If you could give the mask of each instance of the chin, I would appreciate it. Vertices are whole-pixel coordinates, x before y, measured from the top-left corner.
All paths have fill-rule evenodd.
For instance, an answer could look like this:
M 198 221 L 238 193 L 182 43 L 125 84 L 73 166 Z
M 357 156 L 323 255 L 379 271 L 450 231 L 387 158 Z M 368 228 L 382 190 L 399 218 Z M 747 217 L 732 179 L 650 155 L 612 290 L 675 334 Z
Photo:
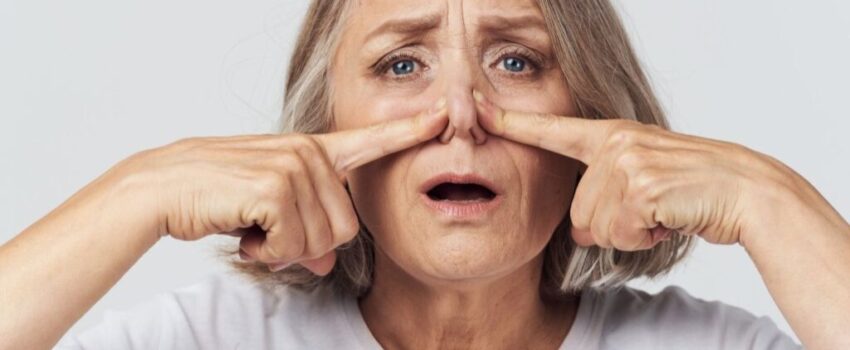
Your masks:
M 502 237 L 494 236 L 492 231 L 486 233 L 473 231 L 454 230 L 431 239 L 425 246 L 419 247 L 417 252 L 406 256 L 417 257 L 416 261 L 412 261 L 418 271 L 414 275 L 422 274 L 424 278 L 430 280 L 457 283 L 478 281 L 499 278 L 517 269 L 537 254 L 517 254 Z M 519 242 L 514 242 L 514 247 L 523 245 Z

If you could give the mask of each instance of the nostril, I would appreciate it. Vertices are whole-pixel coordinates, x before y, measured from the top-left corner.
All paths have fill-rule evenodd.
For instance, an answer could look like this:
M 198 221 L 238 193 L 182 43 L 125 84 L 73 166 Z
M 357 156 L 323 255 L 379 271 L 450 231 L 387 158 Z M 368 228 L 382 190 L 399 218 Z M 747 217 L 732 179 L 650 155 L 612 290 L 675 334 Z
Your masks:
M 456 137 L 472 139 L 473 137 L 472 129 L 477 125 L 477 111 L 471 95 L 471 91 L 464 93 L 457 93 L 448 99 L 448 114 L 450 123 L 454 128 L 454 133 L 451 137 Z
M 458 137 L 462 139 L 468 139 L 479 145 L 485 143 L 488 136 L 486 132 L 479 123 L 478 118 L 478 111 L 476 107 L 475 100 L 472 94 L 472 88 L 467 91 L 456 91 L 448 97 L 447 102 L 449 121 L 449 125 L 439 137 L 441 143 L 449 143 L 453 138 Z

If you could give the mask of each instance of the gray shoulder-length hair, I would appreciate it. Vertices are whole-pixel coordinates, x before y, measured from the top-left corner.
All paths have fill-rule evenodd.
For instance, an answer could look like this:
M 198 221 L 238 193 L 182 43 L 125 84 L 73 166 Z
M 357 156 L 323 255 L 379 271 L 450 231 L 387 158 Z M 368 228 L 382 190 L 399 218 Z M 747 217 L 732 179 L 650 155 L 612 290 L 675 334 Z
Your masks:
M 669 129 L 668 124 L 634 53 L 616 12 L 607 0 L 538 0 L 553 44 L 553 48 L 576 105 L 580 117 L 595 119 L 631 119 Z M 330 131 L 333 121 L 331 95 L 331 65 L 351 0 L 314 0 L 309 9 L 294 50 L 288 72 L 281 128 L 282 133 L 320 133 Z M 607 288 L 620 286 L 632 278 L 653 277 L 667 272 L 686 255 L 692 245 L 691 236 L 676 234 L 649 250 L 630 252 L 594 247 L 577 247 L 569 237 L 570 217 L 567 213 L 545 248 L 541 287 L 549 292 L 568 293 L 587 288 Z M 269 272 L 265 264 L 243 262 L 237 259 L 230 260 L 233 266 L 269 287 L 286 285 L 309 290 L 321 285 L 328 285 L 356 296 L 364 295 L 371 285 L 374 260 L 374 240 L 363 223 L 355 239 L 337 248 L 337 263 L 327 276 L 318 276 L 296 264 L 276 273 Z

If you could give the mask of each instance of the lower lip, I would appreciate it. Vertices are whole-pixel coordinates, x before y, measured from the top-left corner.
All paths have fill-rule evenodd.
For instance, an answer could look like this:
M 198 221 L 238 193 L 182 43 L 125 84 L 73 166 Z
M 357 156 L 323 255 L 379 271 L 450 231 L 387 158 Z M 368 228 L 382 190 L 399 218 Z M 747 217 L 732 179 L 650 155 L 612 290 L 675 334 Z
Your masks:
M 502 196 L 498 195 L 487 201 L 448 201 L 444 200 L 440 201 L 434 200 L 425 194 L 421 194 L 423 200 L 429 207 L 447 216 L 459 218 L 472 218 L 483 215 L 497 207 L 502 201 Z

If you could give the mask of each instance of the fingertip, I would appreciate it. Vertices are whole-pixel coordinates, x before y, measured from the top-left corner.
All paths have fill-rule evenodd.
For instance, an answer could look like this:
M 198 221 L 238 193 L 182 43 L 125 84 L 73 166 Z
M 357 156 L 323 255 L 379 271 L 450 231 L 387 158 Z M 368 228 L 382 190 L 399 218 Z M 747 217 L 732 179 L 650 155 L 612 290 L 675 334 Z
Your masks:
M 482 97 L 475 98 L 476 102 L 476 109 L 479 115 L 478 122 L 483 129 L 491 134 L 498 135 L 504 135 L 504 128 L 501 121 L 504 111 L 500 108 L 489 101 L 479 91 L 474 91 L 473 93 L 474 97 L 476 93 Z
M 471 128 L 470 131 L 473 136 L 475 143 L 479 145 L 484 144 L 487 140 L 487 134 L 483 129 L 483 128 L 477 125 Z
M 429 113 L 433 114 L 438 113 L 442 108 L 443 110 L 446 106 L 447 100 L 445 96 L 442 96 L 429 111 Z
M 486 98 L 484 96 L 479 90 L 475 89 L 473 89 L 472 94 L 475 101 L 481 103 L 486 102 Z
M 415 132 L 420 136 L 417 136 L 417 141 L 423 142 L 440 136 L 451 126 L 449 122 L 448 111 L 446 105 L 445 98 L 441 98 L 439 102 L 430 109 L 419 116 Z
M 439 137 L 439 141 L 444 144 L 448 143 L 452 138 L 454 136 L 455 130 L 454 126 L 450 124 L 442 131 L 442 132 L 440 136 Z

